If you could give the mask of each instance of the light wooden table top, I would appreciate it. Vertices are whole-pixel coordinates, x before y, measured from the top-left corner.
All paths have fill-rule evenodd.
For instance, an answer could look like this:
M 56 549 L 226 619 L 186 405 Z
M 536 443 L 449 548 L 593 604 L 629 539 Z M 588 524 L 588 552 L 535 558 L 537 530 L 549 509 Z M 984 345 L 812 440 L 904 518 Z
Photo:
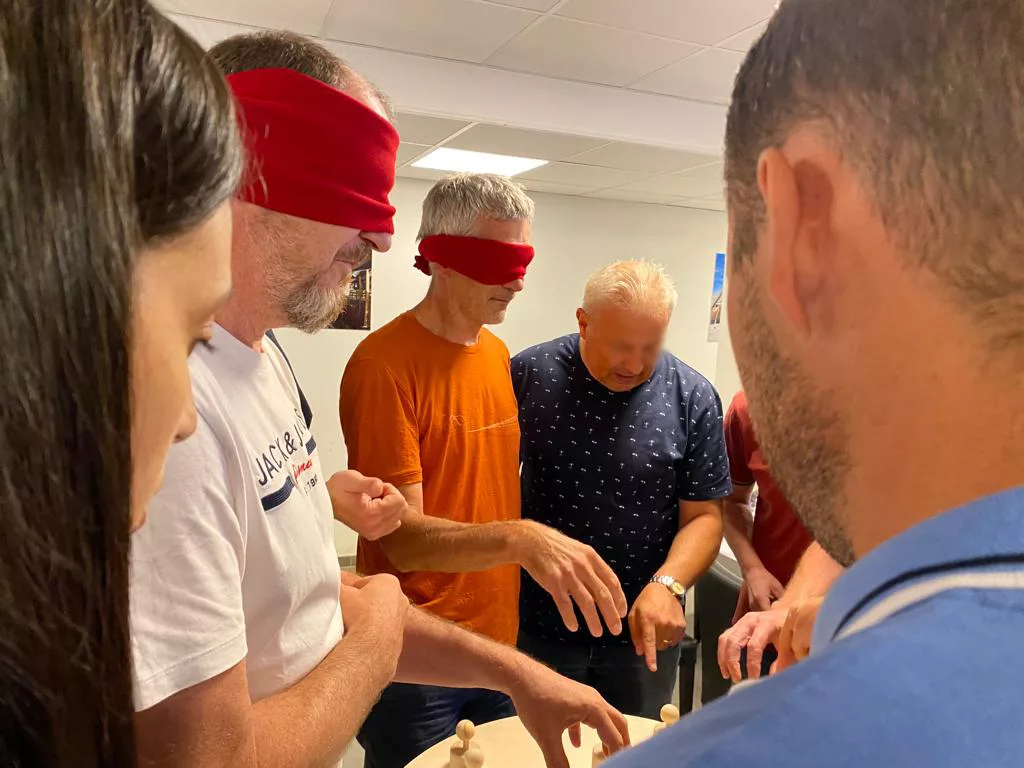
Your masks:
M 518 717 L 512 717 L 477 726 L 473 741 L 482 748 L 485 760 L 483 768 L 544 768 L 543 756 L 540 749 L 526 730 Z M 563 741 L 571 768 L 591 768 L 593 749 L 599 740 L 595 731 L 585 726 L 582 729 L 582 746 L 577 749 L 570 744 L 567 732 L 563 736 Z M 409 764 L 406 768 L 448 768 L 451 745 L 458 743 L 457 737 L 452 736 L 424 752 Z M 631 742 L 635 744 L 650 738 L 658 721 L 627 715 Z

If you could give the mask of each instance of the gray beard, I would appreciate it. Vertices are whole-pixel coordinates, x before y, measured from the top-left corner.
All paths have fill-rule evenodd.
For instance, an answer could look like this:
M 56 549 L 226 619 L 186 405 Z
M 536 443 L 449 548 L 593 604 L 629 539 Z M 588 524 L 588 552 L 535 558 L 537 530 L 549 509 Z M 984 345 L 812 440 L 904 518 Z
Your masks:
M 316 277 L 298 287 L 282 300 L 282 307 L 285 312 L 289 326 L 311 334 L 327 328 L 345 309 L 352 282 L 351 277 L 341 285 L 331 288 L 325 288 L 317 284 Z

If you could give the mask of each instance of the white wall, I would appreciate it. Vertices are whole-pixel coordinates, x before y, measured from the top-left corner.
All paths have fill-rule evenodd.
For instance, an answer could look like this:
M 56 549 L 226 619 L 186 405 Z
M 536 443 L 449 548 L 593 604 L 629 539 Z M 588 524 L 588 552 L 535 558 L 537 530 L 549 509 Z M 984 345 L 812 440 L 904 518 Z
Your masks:
M 538 252 L 527 277 L 525 290 L 512 304 L 505 324 L 492 329 L 507 343 L 512 354 L 528 346 L 575 330 L 575 313 L 586 277 L 595 269 L 619 258 L 648 258 L 663 263 L 675 279 L 681 297 L 668 333 L 667 348 L 714 381 L 719 345 L 706 342 L 715 253 L 725 248 L 726 218 L 724 213 L 615 201 L 533 193 L 537 208 L 532 240 Z M 316 415 L 315 431 L 325 474 L 346 468 L 346 452 L 337 417 L 339 384 L 347 359 L 365 334 L 351 331 L 326 331 L 312 337 L 287 330 L 279 334 Z M 427 278 L 412 267 L 420 210 L 430 182 L 400 178 L 391 199 L 398 209 L 393 250 L 374 256 L 372 326 L 379 327 L 420 300 L 427 286 Z M 338 524 L 335 538 L 340 554 L 351 554 L 355 547 L 355 535 Z

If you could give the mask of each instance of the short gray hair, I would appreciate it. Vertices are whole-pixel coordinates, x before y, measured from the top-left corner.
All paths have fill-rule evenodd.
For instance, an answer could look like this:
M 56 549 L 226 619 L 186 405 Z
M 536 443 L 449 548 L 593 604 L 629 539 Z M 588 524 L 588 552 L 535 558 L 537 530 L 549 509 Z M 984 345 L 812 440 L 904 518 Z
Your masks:
M 209 55 L 220 68 L 225 76 L 256 69 L 275 68 L 289 69 L 332 86 L 344 92 L 358 97 L 365 96 L 376 98 L 381 104 L 389 121 L 394 121 L 393 108 L 386 94 L 352 68 L 348 63 L 314 40 L 294 32 L 279 30 L 264 30 L 232 36 L 218 43 L 209 50 Z
M 504 176 L 485 174 L 460 173 L 445 177 L 434 185 L 424 200 L 418 240 L 433 235 L 449 235 L 470 237 L 475 234 L 481 218 L 499 221 L 532 221 L 535 209 L 533 201 L 527 196 L 523 186 Z
M 597 271 L 589 277 L 585 287 L 582 308 L 590 315 L 600 306 L 609 304 L 646 315 L 669 318 L 677 302 L 677 293 L 673 281 L 662 265 L 647 260 L 627 260 L 611 264 Z

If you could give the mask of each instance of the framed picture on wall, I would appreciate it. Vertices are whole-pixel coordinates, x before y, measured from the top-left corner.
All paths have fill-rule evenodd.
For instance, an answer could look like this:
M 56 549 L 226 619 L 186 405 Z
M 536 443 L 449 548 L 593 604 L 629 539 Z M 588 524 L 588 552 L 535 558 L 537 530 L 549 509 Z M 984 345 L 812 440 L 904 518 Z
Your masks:
M 716 253 L 712 290 L 712 300 L 709 317 L 708 342 L 717 342 L 720 336 L 724 294 L 725 253 Z
M 353 271 L 351 287 L 345 309 L 334 321 L 330 327 L 339 330 L 369 330 L 371 326 L 372 266 L 372 258 L 358 267 Z

